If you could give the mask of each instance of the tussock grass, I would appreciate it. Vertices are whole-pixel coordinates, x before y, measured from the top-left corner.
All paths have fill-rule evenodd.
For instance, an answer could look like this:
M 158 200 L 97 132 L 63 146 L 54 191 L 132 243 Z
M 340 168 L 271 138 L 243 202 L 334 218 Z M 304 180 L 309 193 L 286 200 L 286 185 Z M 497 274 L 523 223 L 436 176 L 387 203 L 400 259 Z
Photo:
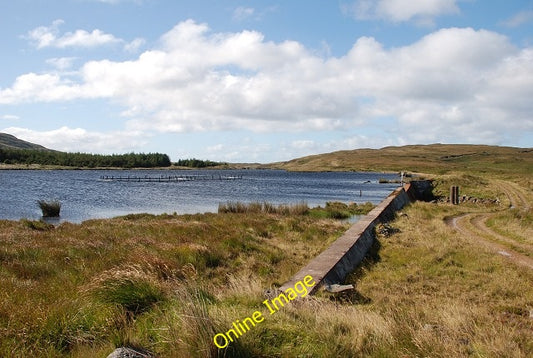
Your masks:
M 36 230 L 25 222 L 0 221 L 0 284 L 4 293 L 0 302 L 0 356 L 69 357 L 106 356 L 117 346 L 141 347 L 163 357 L 251 356 L 245 339 L 221 352 L 211 342 L 213 332 L 228 328 L 239 315 L 245 316 L 262 304 L 262 289 L 281 284 L 310 259 L 301 253 L 318 253 L 346 229 L 348 225 L 335 221 L 317 220 L 307 216 L 289 216 L 281 214 L 228 214 L 191 215 L 141 215 L 105 220 L 92 220 L 79 224 L 63 223 L 51 230 Z
M 510 263 L 443 224 L 443 216 L 463 209 L 424 203 L 416 203 L 404 211 L 407 215 L 400 218 L 394 223 L 402 230 L 388 239 L 381 237 L 380 261 L 353 281 L 361 294 L 371 298 L 370 308 L 384 316 L 393 318 L 393 341 L 387 348 L 388 352 L 407 350 L 411 355 L 440 357 L 453 356 L 527 356 L 533 353 L 528 331 L 533 328 L 533 320 L 528 315 L 533 306 L 533 288 L 525 283 L 533 279 L 533 273 Z
M 145 270 L 137 265 L 114 269 L 101 273 L 91 284 L 89 290 L 95 297 L 99 301 L 117 306 L 123 309 L 130 315 L 137 315 L 147 311 L 154 305 L 165 300 L 165 293 L 155 273 Z
M 410 205 L 391 225 L 400 230 L 389 237 L 380 237 L 372 256 L 347 281 L 355 285 L 355 291 L 336 295 L 323 293 L 290 303 L 271 316 L 262 304 L 265 290 L 278 287 L 344 232 L 349 224 L 310 212 L 306 215 L 285 213 L 264 203 L 249 205 L 242 211 L 196 215 L 133 215 L 107 220 L 93 220 L 78 224 L 64 223 L 54 228 L 39 230 L 24 222 L 0 221 L 0 282 L 3 294 L 0 303 L 0 356 L 69 357 L 107 356 L 116 346 L 141 347 L 161 357 L 415 357 L 525 357 L 533 355 L 531 332 L 533 328 L 533 273 L 514 265 L 446 225 L 443 218 L 467 212 L 486 212 L 493 209 L 469 204 L 455 206 L 421 202 Z M 234 321 L 250 315 L 261 310 L 266 319 L 223 350 L 219 350 L 212 341 L 214 334 L 228 330 Z M 516 211 L 495 207 L 494 225 L 501 225 L 518 237 L 531 230 L 530 211 Z M 451 182 L 461 178 L 466 190 L 477 189 L 479 195 L 501 194 L 496 184 L 482 176 L 463 177 L 460 173 L 447 177 Z M 343 211 L 351 209 L 348 204 L 329 204 L 322 210 Z M 523 192 L 529 194 L 533 186 L 527 183 Z M 450 183 L 442 180 L 443 189 Z
M 61 203 L 60 202 L 56 200 L 52 201 L 39 200 L 37 202 L 42 212 L 42 216 L 45 217 L 56 217 L 60 216 Z
M 277 205 L 267 202 L 252 202 L 248 203 L 236 202 L 228 202 L 224 203 L 220 203 L 218 209 L 218 213 L 251 213 L 255 214 L 260 213 L 287 215 L 304 215 L 308 213 L 309 209 L 308 205 L 304 202 L 293 204 L 281 204 Z
M 346 219 L 356 215 L 363 215 L 368 213 L 374 206 L 372 203 L 368 202 L 364 204 L 351 203 L 347 204 L 340 202 L 327 202 L 324 208 L 319 206 L 311 209 L 308 207 L 307 203 L 303 202 L 295 204 L 281 204 L 277 205 L 267 202 L 252 202 L 250 203 L 236 202 L 219 203 L 218 213 L 251 213 L 255 214 L 260 213 L 285 215 L 290 216 L 309 215 L 316 218 Z
M 347 219 L 353 216 L 358 215 L 364 215 L 371 211 L 374 207 L 373 203 L 368 202 L 364 204 L 360 204 L 354 203 L 347 204 L 340 202 L 327 202 L 324 208 L 320 207 L 312 208 L 309 214 L 314 217 L 321 218 L 343 219 Z
M 45 231 L 54 229 L 54 225 L 45 222 L 41 220 L 37 221 L 38 220 L 31 220 L 23 219 L 22 218 L 21 223 L 27 227 L 34 230 Z

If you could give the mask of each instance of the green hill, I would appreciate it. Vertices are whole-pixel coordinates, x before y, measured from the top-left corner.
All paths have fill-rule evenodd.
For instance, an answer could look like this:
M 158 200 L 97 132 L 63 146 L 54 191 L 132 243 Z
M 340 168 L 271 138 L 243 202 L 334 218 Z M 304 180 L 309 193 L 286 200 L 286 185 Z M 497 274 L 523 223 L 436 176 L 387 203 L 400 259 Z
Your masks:
M 303 157 L 285 162 L 273 163 L 270 167 L 296 171 L 401 171 L 443 174 L 448 172 L 466 169 L 476 173 L 487 172 L 505 174 L 524 174 L 533 173 L 533 148 L 522 148 L 479 145 L 439 144 L 429 145 L 412 145 L 397 147 L 387 147 L 379 149 L 361 149 L 341 151 Z
M 32 143 L 19 139 L 12 135 L 4 133 L 0 133 L 0 148 L 15 149 L 28 149 L 44 151 L 48 151 L 49 149 L 37 144 Z

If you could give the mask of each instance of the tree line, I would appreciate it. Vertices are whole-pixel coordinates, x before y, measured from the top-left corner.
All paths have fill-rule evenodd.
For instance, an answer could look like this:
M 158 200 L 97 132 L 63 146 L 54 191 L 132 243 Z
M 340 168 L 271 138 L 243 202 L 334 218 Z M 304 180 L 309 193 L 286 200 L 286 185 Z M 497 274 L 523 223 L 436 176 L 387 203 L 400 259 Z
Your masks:
M 141 168 L 166 167 L 171 166 L 171 161 L 167 154 L 155 153 L 135 153 L 106 155 L 82 153 L 71 153 L 55 151 L 47 151 L 20 149 L 0 148 L 0 163 L 9 164 L 31 164 L 50 165 L 80 167 L 87 167 L 91 168 L 100 167 Z
M 174 165 L 179 166 L 193 168 L 203 168 L 210 167 L 227 164 L 227 163 L 216 162 L 208 160 L 202 160 L 196 159 L 192 158 L 194 159 L 181 159 L 174 163 Z

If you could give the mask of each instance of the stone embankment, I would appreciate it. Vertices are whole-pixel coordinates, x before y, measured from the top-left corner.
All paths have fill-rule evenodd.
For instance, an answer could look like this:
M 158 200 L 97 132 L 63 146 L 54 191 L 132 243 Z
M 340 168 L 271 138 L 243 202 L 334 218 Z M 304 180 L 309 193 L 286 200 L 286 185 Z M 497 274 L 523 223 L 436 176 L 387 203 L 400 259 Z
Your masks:
M 279 289 L 284 291 L 309 274 L 316 280 L 317 285 L 313 287 L 312 294 L 318 287 L 336 285 L 342 283 L 347 275 L 353 271 L 361 262 L 376 239 L 375 228 L 377 224 L 387 222 L 394 219 L 395 213 L 413 200 L 426 200 L 431 199 L 431 192 L 432 186 L 430 181 L 414 181 L 395 190 L 368 214 L 351 227 L 324 251 L 298 272 Z

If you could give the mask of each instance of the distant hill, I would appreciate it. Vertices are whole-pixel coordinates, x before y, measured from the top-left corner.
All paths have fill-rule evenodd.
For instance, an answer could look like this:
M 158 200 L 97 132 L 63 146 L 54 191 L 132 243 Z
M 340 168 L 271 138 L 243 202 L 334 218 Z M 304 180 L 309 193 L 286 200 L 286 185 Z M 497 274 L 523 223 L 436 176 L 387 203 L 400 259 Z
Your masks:
M 19 139 L 12 135 L 4 133 L 0 133 L 0 148 L 19 149 L 28 149 L 44 151 L 50 151 L 43 146 L 36 144 L 32 143 Z
M 412 145 L 396 147 L 387 147 L 380 149 L 361 149 L 341 151 L 303 157 L 285 162 L 273 163 L 268 167 L 297 171 L 400 171 L 430 173 L 440 174 L 460 169 L 474 172 L 511 173 L 533 174 L 533 148 L 522 148 L 479 145 L 439 144 L 429 145 Z

